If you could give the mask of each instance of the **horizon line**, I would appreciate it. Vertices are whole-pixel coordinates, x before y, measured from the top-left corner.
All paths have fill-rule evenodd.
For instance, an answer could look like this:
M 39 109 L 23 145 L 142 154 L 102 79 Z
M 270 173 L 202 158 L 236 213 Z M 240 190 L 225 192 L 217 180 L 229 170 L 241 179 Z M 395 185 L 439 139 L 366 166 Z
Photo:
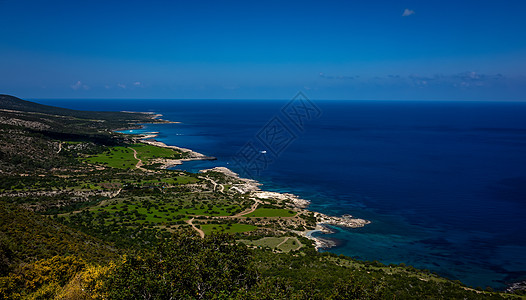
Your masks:
M 111 97 L 107 98 L 100 97 L 94 98 L 76 98 L 70 97 L 48 98 L 50 97 L 42 98 L 29 97 L 24 99 L 35 101 L 33 100 L 168 100 L 172 101 L 185 100 L 194 100 L 198 101 L 207 100 L 218 101 L 222 100 L 233 101 L 287 101 L 291 99 L 287 98 L 115 98 Z M 508 99 L 488 100 L 472 99 L 330 99 L 310 98 L 309 96 L 309 100 L 320 101 L 385 101 L 412 102 L 526 102 L 526 99 L 522 100 Z

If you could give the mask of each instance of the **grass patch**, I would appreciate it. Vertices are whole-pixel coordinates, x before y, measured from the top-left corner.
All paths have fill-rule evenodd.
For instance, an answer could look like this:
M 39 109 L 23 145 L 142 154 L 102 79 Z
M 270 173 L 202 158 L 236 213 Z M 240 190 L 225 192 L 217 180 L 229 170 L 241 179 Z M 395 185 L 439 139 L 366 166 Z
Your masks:
M 272 249 L 273 249 L 279 244 L 284 241 L 285 237 L 266 237 L 256 240 L 240 240 L 240 242 L 245 243 L 243 244 L 261 247 L 263 248 L 268 247 Z
M 126 169 L 130 169 L 135 168 L 138 161 L 134 158 L 134 155 L 132 150 L 126 147 L 116 146 L 117 147 L 112 147 L 107 151 L 103 153 L 89 156 L 83 159 L 85 161 L 92 164 L 102 165 L 114 168 Z
M 279 250 L 284 251 L 282 252 L 287 252 L 301 248 L 303 246 L 300 242 L 296 237 L 292 237 L 279 246 Z
M 151 145 L 143 144 L 135 144 L 130 147 L 137 151 L 137 156 L 142 160 L 144 164 L 148 164 L 153 159 L 158 158 L 162 158 L 179 159 L 182 157 L 181 152 L 174 149 L 159 147 Z
M 292 217 L 296 215 L 296 212 L 289 210 L 283 209 L 263 208 L 258 208 L 253 212 L 242 216 L 245 217 Z

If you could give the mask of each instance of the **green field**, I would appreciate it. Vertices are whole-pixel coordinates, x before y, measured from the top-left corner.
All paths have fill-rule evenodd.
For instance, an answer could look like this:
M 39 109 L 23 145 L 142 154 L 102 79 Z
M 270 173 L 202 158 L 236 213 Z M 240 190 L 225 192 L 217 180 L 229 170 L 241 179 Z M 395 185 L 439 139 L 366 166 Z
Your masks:
M 84 161 L 94 164 L 107 166 L 113 168 L 130 169 L 135 168 L 138 161 L 134 156 L 132 148 L 137 152 L 137 157 L 146 165 L 152 162 L 152 159 L 161 158 L 178 159 L 182 157 L 181 152 L 173 149 L 160 147 L 144 144 L 135 144 L 130 147 L 131 148 L 118 146 L 109 148 L 106 152 L 86 157 Z
M 206 235 L 208 235 L 213 232 L 235 233 L 238 233 L 252 231 L 256 229 L 257 229 L 257 227 L 253 225 L 243 224 L 231 224 L 230 226 L 223 224 L 206 224 L 200 226 L 203 231 Z
M 181 158 L 181 152 L 174 149 L 158 147 L 150 145 L 144 144 L 135 144 L 130 147 L 137 151 L 137 156 L 142 160 L 144 164 L 150 163 L 150 160 L 156 158 L 164 158 L 177 159 Z
M 126 147 L 116 146 L 117 147 L 112 147 L 106 152 L 99 154 L 89 156 L 83 159 L 87 162 L 93 164 L 106 166 L 116 168 L 126 169 L 131 168 L 135 168 L 138 160 L 134 158 L 134 155 L 132 150 Z
M 296 215 L 296 213 L 290 210 L 283 209 L 263 208 L 257 208 L 255 211 L 249 214 L 243 215 L 243 217 L 292 217 Z
M 129 226 L 147 223 L 159 225 L 163 224 L 170 225 L 182 224 L 182 221 L 186 220 L 194 216 L 224 216 L 233 215 L 243 209 L 238 205 L 229 204 L 225 202 L 213 204 L 194 204 L 190 201 L 181 199 L 172 199 L 158 200 L 154 198 L 146 197 L 131 199 L 114 199 L 102 202 L 100 205 L 94 206 L 89 209 L 95 219 L 100 220 L 105 223 L 112 221 Z

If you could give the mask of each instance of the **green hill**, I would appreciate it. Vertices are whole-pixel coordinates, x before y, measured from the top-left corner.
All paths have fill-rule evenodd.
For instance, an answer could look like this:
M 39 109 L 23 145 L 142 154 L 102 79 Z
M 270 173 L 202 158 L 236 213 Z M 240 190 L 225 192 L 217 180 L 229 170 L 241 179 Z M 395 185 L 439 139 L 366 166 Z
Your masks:
M 63 108 L 39 104 L 34 102 L 23 100 L 13 96 L 0 94 L 0 109 L 14 110 L 22 112 L 31 112 L 52 115 L 73 117 L 75 118 L 92 120 L 96 119 L 114 123 L 122 122 L 131 123 L 138 123 L 151 121 L 151 117 L 142 113 L 120 112 L 106 112 L 86 111 L 82 111 Z

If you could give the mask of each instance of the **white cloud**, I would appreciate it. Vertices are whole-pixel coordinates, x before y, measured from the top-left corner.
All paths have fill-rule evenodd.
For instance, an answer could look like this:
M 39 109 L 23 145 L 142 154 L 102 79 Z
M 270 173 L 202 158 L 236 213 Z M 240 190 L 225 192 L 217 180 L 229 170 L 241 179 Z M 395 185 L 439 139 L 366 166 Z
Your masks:
M 411 10 L 407 8 L 406 8 L 403 13 L 402 16 L 405 17 L 415 14 L 415 11 Z
M 138 82 L 134 82 L 133 85 L 136 86 L 140 86 L 143 84 L 141 82 L 137 81 Z
M 126 89 L 126 84 L 118 83 L 117 85 L 119 88 Z
M 81 81 L 77 81 L 75 84 L 71 85 L 71 88 L 74 90 L 78 90 L 82 85 Z
M 80 81 L 78 81 L 74 84 L 70 86 L 73 90 L 77 90 L 81 89 L 88 90 L 89 88 L 90 87 L 84 84 L 79 80 Z
M 420 87 L 433 85 L 434 86 L 450 86 L 466 88 L 472 87 L 495 86 L 507 78 L 501 74 L 484 74 L 471 71 L 466 72 L 451 74 L 437 74 L 430 76 L 423 76 L 416 74 L 409 75 L 407 78 L 415 85 Z

